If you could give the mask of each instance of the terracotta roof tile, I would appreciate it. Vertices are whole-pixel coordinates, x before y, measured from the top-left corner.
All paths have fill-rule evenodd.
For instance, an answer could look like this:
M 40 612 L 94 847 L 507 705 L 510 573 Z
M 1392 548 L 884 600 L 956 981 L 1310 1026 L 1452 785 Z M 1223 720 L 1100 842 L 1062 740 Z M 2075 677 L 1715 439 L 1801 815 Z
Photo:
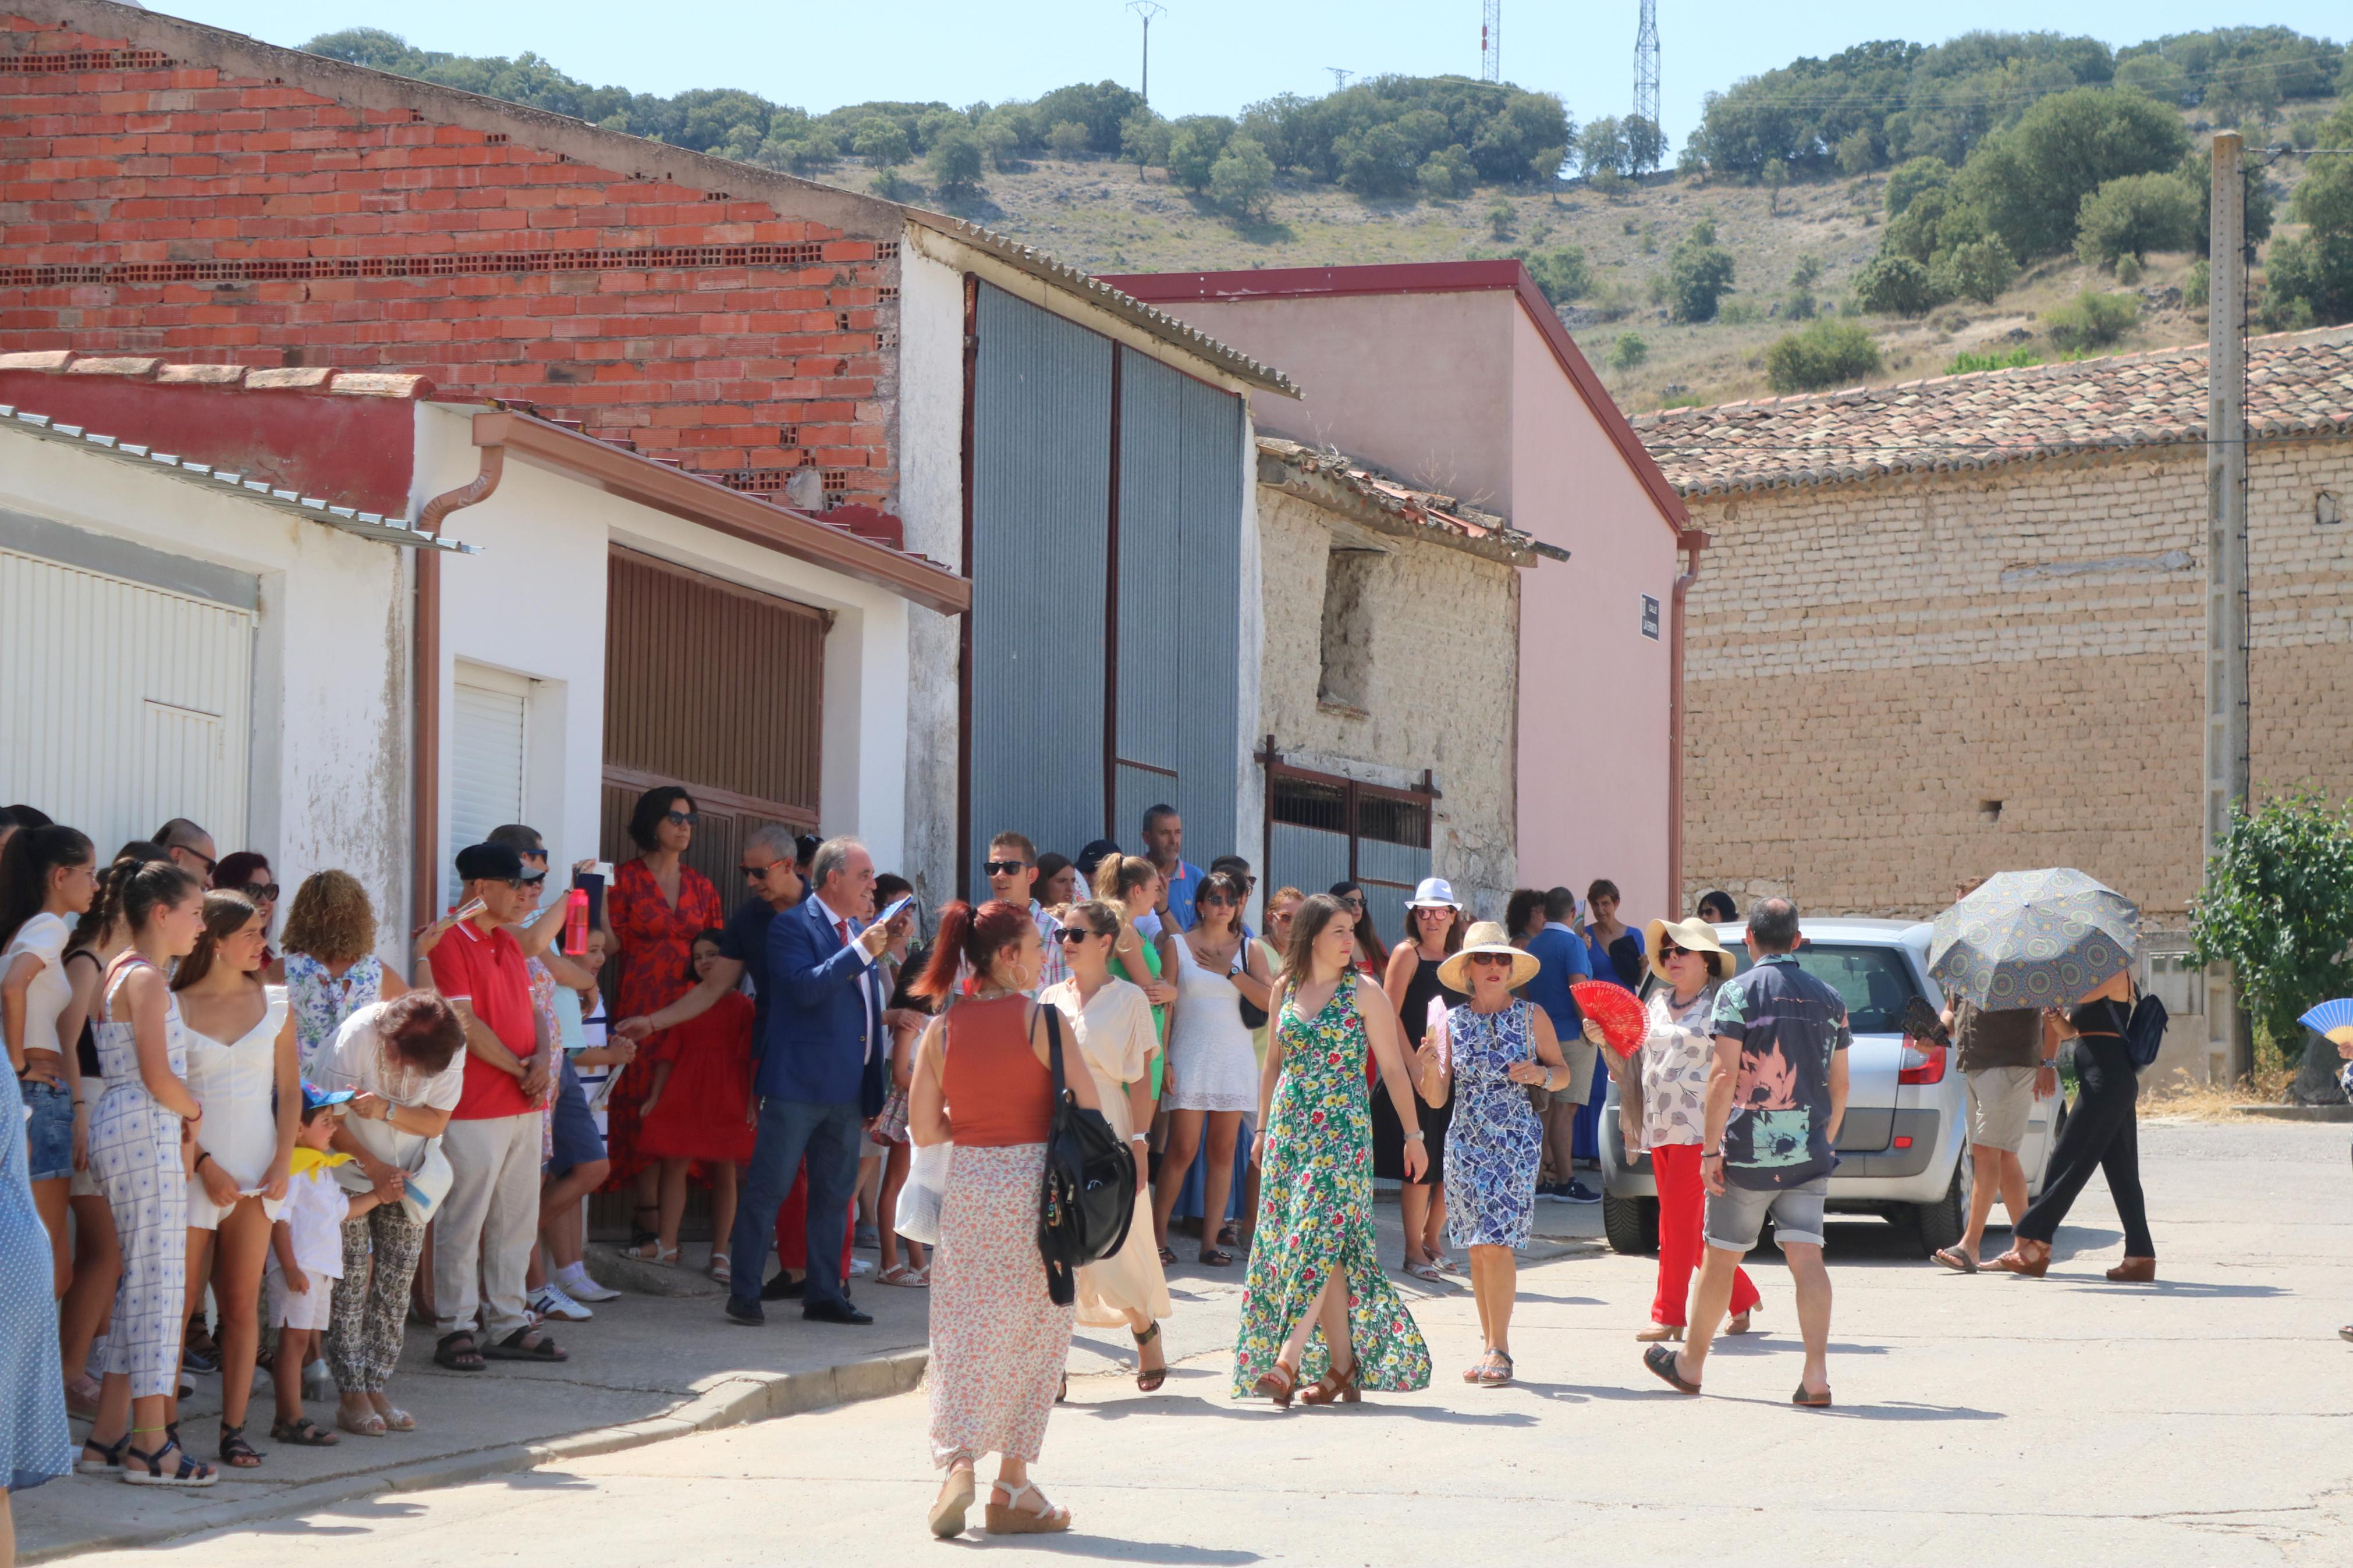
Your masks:
M 1633 426 L 1678 491 L 1692 496 L 1759 489 L 1840 483 L 1892 473 L 1973 469 L 2069 453 L 2204 442 L 2206 435 L 2206 349 L 2202 346 L 1929 379 L 1902 384 L 1659 412 L 1635 417 Z M 2353 434 L 2353 327 L 2254 338 L 2248 345 L 2247 412 L 2251 430 L 2259 437 Z

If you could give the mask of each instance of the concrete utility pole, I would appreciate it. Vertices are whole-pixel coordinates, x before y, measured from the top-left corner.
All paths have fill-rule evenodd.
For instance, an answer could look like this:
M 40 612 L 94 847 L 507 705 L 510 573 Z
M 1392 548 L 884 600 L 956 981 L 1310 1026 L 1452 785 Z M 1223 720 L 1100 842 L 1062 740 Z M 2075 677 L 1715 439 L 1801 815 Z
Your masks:
M 2210 254 L 2208 459 L 2209 510 L 2204 772 L 2204 824 L 2207 854 L 2214 854 L 2228 829 L 2232 807 L 2246 804 L 2251 788 L 2249 668 L 2247 449 L 2244 410 L 2246 283 L 2242 136 L 2225 130 L 2212 137 Z M 2234 980 L 2225 966 L 2208 970 L 2206 996 L 2211 1055 L 2220 1054 L 2228 1078 L 2234 1081 L 2252 1070 L 2252 1047 L 2242 1026 Z
M 1129 0 L 1127 8 L 1138 16 L 1142 23 L 1143 33 L 1140 95 L 1147 108 L 1149 101 L 1149 29 L 1153 20 L 1166 12 L 1166 7 L 1155 0 Z

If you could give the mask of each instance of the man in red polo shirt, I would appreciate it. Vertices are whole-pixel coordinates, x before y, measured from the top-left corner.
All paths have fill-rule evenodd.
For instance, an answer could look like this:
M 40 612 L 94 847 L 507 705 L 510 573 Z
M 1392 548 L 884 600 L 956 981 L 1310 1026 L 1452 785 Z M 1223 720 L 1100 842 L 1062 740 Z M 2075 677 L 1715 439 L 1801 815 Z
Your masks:
M 435 1361 L 449 1370 L 481 1371 L 486 1358 L 560 1363 L 566 1354 L 527 1320 L 524 1281 L 538 1225 L 543 1104 L 547 1097 L 558 1048 L 531 1001 L 525 959 L 507 927 L 523 914 L 522 858 L 508 845 L 482 844 L 464 848 L 456 858 L 467 918 L 435 929 L 420 942 L 427 983 L 453 1005 L 466 1028 L 464 1091 L 441 1139 L 454 1178 L 435 1224 L 433 1291 L 438 1334 Z

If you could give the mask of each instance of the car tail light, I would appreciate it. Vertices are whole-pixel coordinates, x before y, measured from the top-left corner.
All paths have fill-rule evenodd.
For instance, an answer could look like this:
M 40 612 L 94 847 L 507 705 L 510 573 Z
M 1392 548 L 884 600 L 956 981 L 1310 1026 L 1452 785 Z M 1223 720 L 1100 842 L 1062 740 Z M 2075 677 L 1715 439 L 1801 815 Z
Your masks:
M 1900 1067 L 1897 1081 L 1901 1084 L 1934 1084 L 1943 1081 L 1947 1068 L 1947 1048 L 1926 1041 L 1915 1043 L 1907 1043 L 1901 1047 Z
M 1894 1139 L 1893 1147 L 1897 1150 L 1905 1150 L 1913 1146 L 1914 1139 L 1908 1135 L 1900 1135 Z

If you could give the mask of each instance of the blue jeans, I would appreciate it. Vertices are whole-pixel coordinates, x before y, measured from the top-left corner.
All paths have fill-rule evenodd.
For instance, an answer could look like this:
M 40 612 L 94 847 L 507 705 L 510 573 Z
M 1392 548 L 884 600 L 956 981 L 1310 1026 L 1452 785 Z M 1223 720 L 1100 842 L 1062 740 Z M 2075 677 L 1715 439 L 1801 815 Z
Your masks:
M 849 1205 L 856 1190 L 862 1120 L 857 1103 L 828 1104 L 791 1100 L 771 1096 L 761 1100 L 756 1142 L 729 1247 L 733 1298 L 739 1306 L 756 1307 L 778 1211 L 805 1157 L 807 1170 L 807 1276 L 804 1305 L 848 1302 L 839 1271 Z

